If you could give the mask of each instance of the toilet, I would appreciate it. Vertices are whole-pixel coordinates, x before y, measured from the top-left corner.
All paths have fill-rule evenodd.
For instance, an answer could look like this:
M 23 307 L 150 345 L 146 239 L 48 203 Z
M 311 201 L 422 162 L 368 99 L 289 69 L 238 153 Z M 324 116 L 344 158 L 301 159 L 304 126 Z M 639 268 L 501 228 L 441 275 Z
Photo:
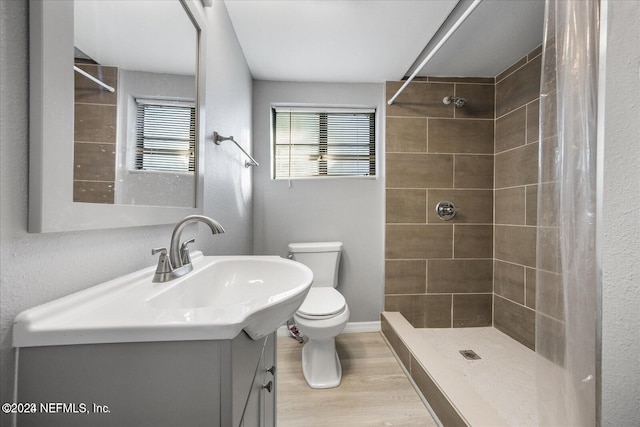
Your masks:
M 349 319 L 349 309 L 344 297 L 336 289 L 338 278 L 338 269 L 343 243 L 339 242 L 318 242 L 316 243 L 292 243 L 288 245 L 289 257 L 308 266 L 314 274 L 314 280 L 306 298 L 300 307 L 294 315 L 294 319 L 300 332 L 309 339 L 302 348 L 302 367 L 305 380 L 311 388 L 329 388 L 336 387 L 340 384 L 342 373 L 341 365 L 335 347 L 335 337 L 343 331 Z

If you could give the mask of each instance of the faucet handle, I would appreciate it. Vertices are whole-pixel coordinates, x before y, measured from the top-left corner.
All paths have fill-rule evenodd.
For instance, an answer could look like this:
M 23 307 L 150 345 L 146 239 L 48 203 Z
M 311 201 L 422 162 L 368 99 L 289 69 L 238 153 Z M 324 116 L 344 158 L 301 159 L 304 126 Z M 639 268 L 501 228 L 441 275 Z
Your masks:
M 158 253 L 161 253 L 161 257 L 162 255 L 166 256 L 167 254 L 167 249 L 163 247 L 161 248 L 155 248 L 151 250 L 151 254 L 154 255 Z
M 156 276 L 171 272 L 172 270 L 171 264 L 167 255 L 167 248 L 154 248 L 151 252 L 152 256 L 160 252 L 160 257 L 159 257 L 155 275 L 154 282 L 157 281 Z
M 181 244 L 180 252 L 180 256 L 182 263 L 182 265 L 190 264 L 191 262 L 188 246 L 191 243 L 195 242 L 195 238 L 193 238 L 186 241 Z

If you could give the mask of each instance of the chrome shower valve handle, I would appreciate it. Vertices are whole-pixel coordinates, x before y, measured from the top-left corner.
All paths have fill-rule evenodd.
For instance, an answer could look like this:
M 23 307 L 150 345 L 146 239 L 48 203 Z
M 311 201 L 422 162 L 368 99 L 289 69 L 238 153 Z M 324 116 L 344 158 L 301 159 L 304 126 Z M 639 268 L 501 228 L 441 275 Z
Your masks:
M 437 214 L 440 219 L 445 221 L 452 220 L 455 216 L 457 212 L 457 209 L 453 203 L 449 201 L 440 201 L 436 206 L 435 210 Z

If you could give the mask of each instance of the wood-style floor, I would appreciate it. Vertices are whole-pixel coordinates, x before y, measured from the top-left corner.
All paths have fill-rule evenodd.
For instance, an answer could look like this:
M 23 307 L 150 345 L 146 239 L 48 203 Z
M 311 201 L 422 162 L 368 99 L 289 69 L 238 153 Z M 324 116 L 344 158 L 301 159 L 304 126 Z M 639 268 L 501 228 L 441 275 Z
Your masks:
M 301 344 L 289 337 L 278 338 L 278 376 L 277 399 L 278 427 L 334 427 L 395 426 L 437 426 L 418 396 L 385 342 L 379 333 L 365 333 L 343 334 L 336 339 L 336 346 L 342 365 L 343 373 L 341 386 L 331 389 L 310 389 L 303 378 L 301 363 Z

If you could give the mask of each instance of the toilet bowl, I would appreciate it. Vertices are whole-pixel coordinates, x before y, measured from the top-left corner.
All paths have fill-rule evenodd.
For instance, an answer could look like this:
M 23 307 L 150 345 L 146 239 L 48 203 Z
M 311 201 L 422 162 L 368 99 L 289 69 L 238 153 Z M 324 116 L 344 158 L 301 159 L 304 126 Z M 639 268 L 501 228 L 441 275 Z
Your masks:
M 341 383 L 342 369 L 335 347 L 335 337 L 343 331 L 348 321 L 350 312 L 343 296 L 336 290 L 339 262 L 342 246 L 342 242 L 320 242 L 318 243 L 295 243 L 289 245 L 290 257 L 308 266 L 314 272 L 314 281 L 305 300 L 294 315 L 294 319 L 300 332 L 308 338 L 302 350 L 302 367 L 305 380 L 311 388 L 329 388 L 336 387 Z

